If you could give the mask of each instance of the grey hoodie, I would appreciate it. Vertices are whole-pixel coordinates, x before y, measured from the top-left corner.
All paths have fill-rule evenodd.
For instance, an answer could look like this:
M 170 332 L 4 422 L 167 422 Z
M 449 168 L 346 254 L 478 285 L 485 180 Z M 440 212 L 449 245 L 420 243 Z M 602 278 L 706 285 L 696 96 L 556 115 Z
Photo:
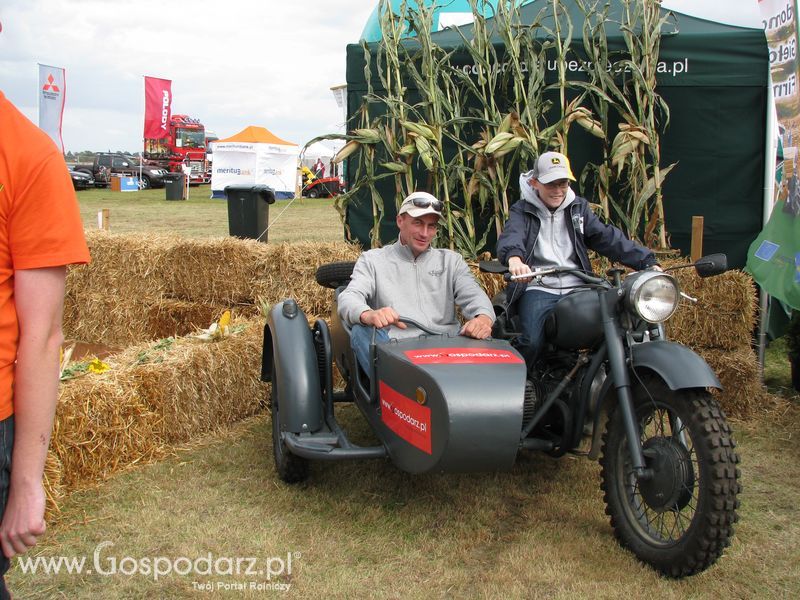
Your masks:
M 338 295 L 338 314 L 349 325 L 360 323 L 360 316 L 364 311 L 390 306 L 402 316 L 414 319 L 434 331 L 456 335 L 461 327 L 454 308 L 457 303 L 467 320 L 483 314 L 495 320 L 494 310 L 488 297 L 477 283 L 464 260 L 458 253 L 449 250 L 429 248 L 415 259 L 410 249 L 399 242 L 363 253 L 356 263 L 349 285 Z M 388 334 L 392 338 L 417 337 L 422 332 L 409 325 L 407 329 L 391 327 Z
M 533 174 L 531 171 L 520 175 L 520 186 L 522 198 L 531 205 L 540 221 L 540 228 L 533 250 L 533 258 L 527 257 L 525 262 L 537 268 L 557 266 L 570 266 L 578 269 L 582 268 L 569 233 L 570 222 L 567 209 L 576 197 L 572 188 L 568 189 L 565 199 L 558 208 L 552 211 L 544 204 L 529 181 Z M 535 289 L 556 294 L 566 294 L 572 289 L 560 289 L 580 284 L 581 280 L 573 275 L 561 274 L 562 275 L 542 277 L 543 286 L 534 281 L 529 284 L 527 289 Z

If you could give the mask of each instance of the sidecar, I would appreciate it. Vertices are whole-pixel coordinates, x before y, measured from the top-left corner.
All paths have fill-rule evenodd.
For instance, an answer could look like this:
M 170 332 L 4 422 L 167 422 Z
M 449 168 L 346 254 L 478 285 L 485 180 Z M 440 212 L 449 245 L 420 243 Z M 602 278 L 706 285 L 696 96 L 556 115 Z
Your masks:
M 359 367 L 350 345 L 349 327 L 338 318 L 336 299 L 348 278 L 323 277 L 322 284 L 334 289 L 330 329 L 322 318 L 311 324 L 295 300 L 287 299 L 272 306 L 265 326 L 262 361 L 262 380 L 272 382 L 271 400 L 273 447 L 278 475 L 287 482 L 297 482 L 307 478 L 309 461 L 388 457 L 399 469 L 412 473 L 510 470 L 519 449 L 525 409 L 526 367 L 523 358 L 506 340 L 476 340 L 460 336 L 429 335 L 372 346 L 372 372 L 366 373 Z M 380 442 L 370 448 L 353 444 L 335 419 L 335 404 L 354 401 Z M 332 389 L 334 364 L 345 383 L 343 392 Z

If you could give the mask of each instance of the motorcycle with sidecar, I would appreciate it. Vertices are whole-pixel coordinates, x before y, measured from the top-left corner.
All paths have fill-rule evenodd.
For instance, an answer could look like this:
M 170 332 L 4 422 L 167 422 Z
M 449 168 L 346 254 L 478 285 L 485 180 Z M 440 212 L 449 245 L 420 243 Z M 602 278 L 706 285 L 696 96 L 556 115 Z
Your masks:
M 513 344 L 519 325 L 503 291 L 493 301 L 497 318 L 491 339 L 479 340 L 442 334 L 421 323 L 405 320 L 424 332 L 420 337 L 371 345 L 369 373 L 360 368 L 350 345 L 349 328 L 337 315 L 337 295 L 348 283 L 354 262 L 323 264 L 317 271 L 317 282 L 334 290 L 330 326 L 321 318 L 311 325 L 295 300 L 287 299 L 271 307 L 264 330 L 262 380 L 271 382 L 272 441 L 277 474 L 289 484 L 307 479 L 310 461 L 388 458 L 399 468 L 410 473 L 509 470 L 520 452 L 539 451 L 558 458 L 572 452 L 600 461 L 605 508 L 618 541 L 643 561 L 667 576 L 683 578 L 712 566 L 730 542 L 737 513 L 740 474 L 733 436 L 724 414 L 710 392 L 722 387 L 710 367 L 691 349 L 667 340 L 663 323 L 674 313 L 682 296 L 675 278 L 666 272 L 647 270 L 628 274 L 613 268 L 605 277 L 561 267 L 534 272 L 534 279 L 567 271 L 582 282 L 559 300 L 545 327 L 546 346 L 534 364 L 527 364 Z M 354 402 L 378 438 L 379 444 L 365 448 L 351 442 L 334 417 L 337 402 Z M 691 264 L 702 278 L 722 273 L 726 268 L 725 255 L 711 255 Z M 334 363 L 345 383 L 344 390 L 333 390 Z M 497 273 L 507 270 L 498 263 L 485 262 L 480 269 Z

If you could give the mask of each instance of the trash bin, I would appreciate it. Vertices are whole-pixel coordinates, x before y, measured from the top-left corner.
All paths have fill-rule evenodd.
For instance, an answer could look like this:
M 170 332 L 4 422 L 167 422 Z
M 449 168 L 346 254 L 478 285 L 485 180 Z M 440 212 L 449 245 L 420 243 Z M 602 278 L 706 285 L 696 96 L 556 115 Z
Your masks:
M 165 181 L 166 196 L 166 200 L 184 200 L 185 188 L 185 177 L 183 174 L 179 174 Z
M 224 191 L 227 200 L 229 227 L 229 235 L 241 238 L 254 239 L 267 243 L 267 232 L 269 205 L 275 202 L 274 190 L 266 185 L 233 185 L 225 187 Z

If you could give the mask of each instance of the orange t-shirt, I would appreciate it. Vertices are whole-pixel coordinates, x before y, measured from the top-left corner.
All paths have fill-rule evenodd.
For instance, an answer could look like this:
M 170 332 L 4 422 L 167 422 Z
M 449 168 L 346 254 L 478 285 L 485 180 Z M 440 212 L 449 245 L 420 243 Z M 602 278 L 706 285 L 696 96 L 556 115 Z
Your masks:
M 14 270 L 43 268 L 89 262 L 89 256 L 76 197 L 63 157 L 51 139 L 13 106 L 0 91 L 0 421 L 13 414 L 13 377 L 19 337 L 19 327 L 14 300 Z

